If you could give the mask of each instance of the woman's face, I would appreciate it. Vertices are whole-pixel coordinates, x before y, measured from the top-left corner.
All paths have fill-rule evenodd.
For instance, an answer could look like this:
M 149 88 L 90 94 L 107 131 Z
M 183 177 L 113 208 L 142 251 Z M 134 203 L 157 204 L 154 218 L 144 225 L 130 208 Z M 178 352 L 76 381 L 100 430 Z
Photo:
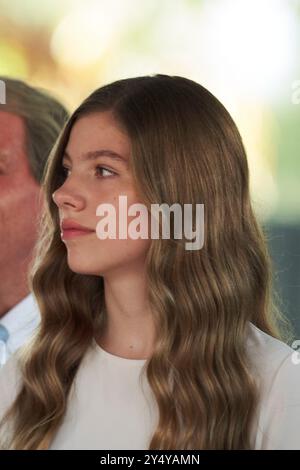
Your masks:
M 66 235 L 60 234 L 67 250 L 68 264 L 71 270 L 78 273 L 106 276 L 113 274 L 121 274 L 124 270 L 137 269 L 144 265 L 145 257 L 149 247 L 150 239 L 132 239 L 128 236 L 124 239 L 119 239 L 119 195 L 127 196 L 127 206 L 139 202 L 128 166 L 131 150 L 129 138 L 115 120 L 110 112 L 98 112 L 83 117 L 76 121 L 71 131 L 63 159 L 61 164 L 66 168 L 64 183 L 54 192 L 53 197 L 59 211 L 60 223 L 69 219 L 95 231 L 70 238 Z M 109 203 L 115 207 L 116 217 L 116 239 L 99 239 L 96 232 L 97 223 L 103 218 L 96 214 L 96 208 L 102 203 Z M 92 159 L 86 157 L 99 150 L 108 150 L 121 156 L 117 158 L 107 155 L 98 156 Z M 128 223 L 137 216 L 127 216 Z

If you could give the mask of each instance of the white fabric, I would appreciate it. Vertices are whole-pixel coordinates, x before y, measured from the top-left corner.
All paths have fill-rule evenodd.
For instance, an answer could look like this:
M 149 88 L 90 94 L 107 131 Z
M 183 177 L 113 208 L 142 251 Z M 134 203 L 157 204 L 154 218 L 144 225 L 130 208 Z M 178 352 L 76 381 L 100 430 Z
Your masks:
M 68 408 L 62 424 L 49 449 L 147 449 L 152 435 L 158 422 L 158 409 L 145 375 L 145 360 L 135 360 L 123 358 L 104 351 L 94 340 L 92 345 L 82 362 L 72 386 L 68 402 Z M 253 449 L 300 449 L 300 363 L 298 353 L 284 343 L 263 332 L 250 323 L 247 347 L 262 393 L 252 437 Z M 17 357 L 15 354 L 0 372 L 0 419 L 11 402 L 17 391 L 19 380 L 17 369 Z
M 40 313 L 36 302 L 32 294 L 29 294 L 11 309 L 2 317 L 0 319 L 0 325 L 2 325 L 8 330 L 9 336 L 8 341 L 5 343 L 1 340 L 0 351 L 0 367 L 5 363 L 12 354 L 30 338 L 40 321 Z

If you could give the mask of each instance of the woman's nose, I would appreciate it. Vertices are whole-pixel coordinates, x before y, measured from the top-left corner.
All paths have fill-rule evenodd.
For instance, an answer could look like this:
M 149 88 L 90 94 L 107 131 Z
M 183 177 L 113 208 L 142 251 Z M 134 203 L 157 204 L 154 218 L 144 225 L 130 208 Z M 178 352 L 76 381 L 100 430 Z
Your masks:
M 84 201 L 82 197 L 78 194 L 74 194 L 69 191 L 66 190 L 62 187 L 58 189 L 52 194 L 52 198 L 55 204 L 59 207 L 70 206 L 76 209 L 81 209 L 84 205 Z

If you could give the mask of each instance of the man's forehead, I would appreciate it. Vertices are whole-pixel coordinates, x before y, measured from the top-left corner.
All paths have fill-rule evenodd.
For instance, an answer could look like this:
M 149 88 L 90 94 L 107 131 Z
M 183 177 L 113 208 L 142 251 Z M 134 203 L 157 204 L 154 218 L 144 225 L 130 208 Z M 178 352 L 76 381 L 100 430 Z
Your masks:
M 5 104 L 3 110 L 3 106 L 1 106 L 0 111 L 0 131 L 2 127 L 12 127 L 12 126 L 23 131 L 24 129 L 24 125 L 22 117 L 21 117 L 16 114 L 12 113 L 7 110 L 5 110 Z
M 0 164 L 5 166 L 6 168 L 12 165 L 18 164 L 22 168 L 27 165 L 26 151 L 25 146 L 25 130 L 22 118 L 13 114 L 4 112 L 0 112 Z
M 14 114 L 6 112 L 0 111 L 0 153 L 7 157 L 10 152 L 15 151 L 24 147 L 24 142 L 25 130 L 23 120 L 22 118 Z

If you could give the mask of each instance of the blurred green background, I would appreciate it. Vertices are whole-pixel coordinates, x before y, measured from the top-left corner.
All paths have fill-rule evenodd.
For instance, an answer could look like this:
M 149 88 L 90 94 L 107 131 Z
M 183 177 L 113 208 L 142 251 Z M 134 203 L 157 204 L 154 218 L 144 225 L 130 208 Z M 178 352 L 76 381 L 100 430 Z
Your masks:
M 254 208 L 267 233 L 274 266 L 275 285 L 281 296 L 281 309 L 292 321 L 296 331 L 295 337 L 300 338 L 300 206 L 299 202 L 300 164 L 300 2 L 296 0 L 128 0 L 46 0 L 42 2 L 35 0 L 0 0 L 0 73 L 25 79 L 33 85 L 49 89 L 72 111 L 93 89 L 116 79 L 146 74 L 163 73 L 186 76 L 204 85 L 222 101 L 238 125 L 247 151 L 251 177 L 251 191 Z

